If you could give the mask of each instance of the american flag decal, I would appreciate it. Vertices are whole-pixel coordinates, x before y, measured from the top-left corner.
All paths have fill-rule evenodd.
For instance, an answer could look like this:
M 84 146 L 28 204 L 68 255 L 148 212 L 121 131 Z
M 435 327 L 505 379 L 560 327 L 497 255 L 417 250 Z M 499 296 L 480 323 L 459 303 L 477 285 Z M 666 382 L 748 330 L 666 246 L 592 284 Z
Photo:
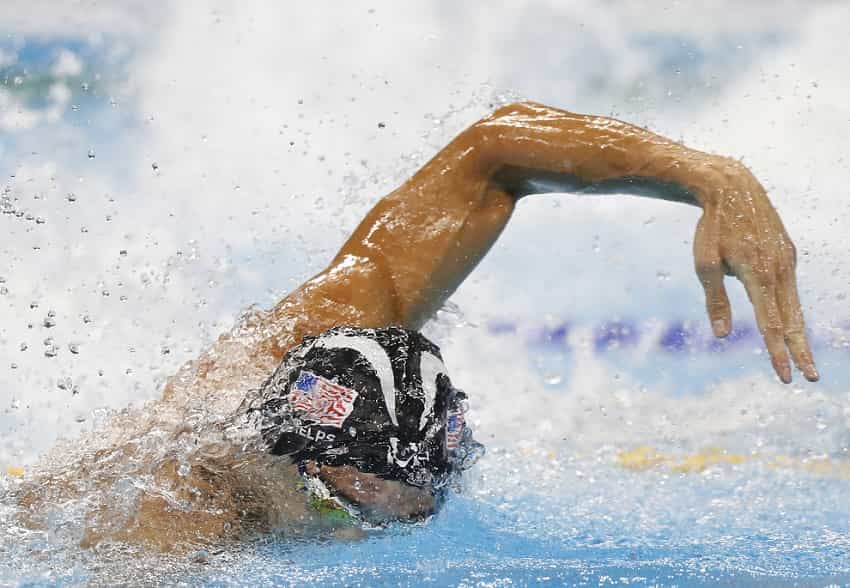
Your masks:
M 301 371 L 297 379 L 292 385 L 289 394 L 289 403 L 293 410 L 300 412 L 301 419 L 311 420 L 320 425 L 340 427 L 352 411 L 354 402 L 358 395 L 357 391 L 337 384 L 327 379 L 307 371 Z
M 464 412 L 460 409 L 450 411 L 447 417 L 446 430 L 446 435 L 447 449 L 450 451 L 458 448 L 465 424 Z

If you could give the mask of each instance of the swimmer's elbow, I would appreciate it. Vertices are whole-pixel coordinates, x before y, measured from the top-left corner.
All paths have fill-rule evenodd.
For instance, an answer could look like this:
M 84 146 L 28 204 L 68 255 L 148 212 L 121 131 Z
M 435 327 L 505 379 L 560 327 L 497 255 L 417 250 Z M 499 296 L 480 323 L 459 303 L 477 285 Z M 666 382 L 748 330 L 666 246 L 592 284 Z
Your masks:
M 495 109 L 491 115 L 483 120 L 488 121 L 496 121 L 501 119 L 532 116 L 538 117 L 546 115 L 559 114 L 568 114 L 566 111 L 548 106 L 541 103 L 530 101 L 517 101 L 506 104 Z

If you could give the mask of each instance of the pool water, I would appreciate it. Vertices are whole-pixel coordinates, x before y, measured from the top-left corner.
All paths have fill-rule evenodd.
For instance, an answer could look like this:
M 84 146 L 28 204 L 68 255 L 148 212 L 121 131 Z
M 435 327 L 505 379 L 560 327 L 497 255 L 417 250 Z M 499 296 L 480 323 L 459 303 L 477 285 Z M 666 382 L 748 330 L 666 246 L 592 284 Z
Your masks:
M 81 551 L 60 527 L 35 534 L 12 525 L 12 506 L 4 502 L 0 585 L 151 584 L 227 586 L 565 586 L 703 586 L 850 585 L 850 461 L 846 460 L 848 400 L 836 381 L 816 389 L 784 387 L 764 372 L 718 382 L 689 380 L 687 391 L 633 385 L 650 367 L 663 373 L 684 363 L 736 362 L 735 352 L 667 355 L 657 349 L 649 354 L 638 342 L 614 349 L 582 344 L 595 331 L 578 329 L 564 340 L 542 345 L 526 335 L 484 329 L 436 330 L 454 380 L 472 395 L 471 421 L 489 452 L 465 477 L 463 492 L 451 496 L 441 511 L 425 524 L 391 526 L 359 540 L 265 538 L 186 555 L 144 555 L 115 544 Z M 844 350 L 819 349 L 826 363 L 841 361 Z

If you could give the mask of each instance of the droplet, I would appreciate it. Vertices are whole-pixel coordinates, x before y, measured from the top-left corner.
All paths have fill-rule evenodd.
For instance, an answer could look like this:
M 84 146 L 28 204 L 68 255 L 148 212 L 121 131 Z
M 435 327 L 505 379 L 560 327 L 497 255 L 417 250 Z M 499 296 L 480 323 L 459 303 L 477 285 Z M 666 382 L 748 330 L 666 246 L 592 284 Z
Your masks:
M 377 127 L 382 129 L 386 127 L 386 123 L 384 122 L 378 122 Z
M 20 345 L 20 351 L 25 351 L 28 349 L 28 345 L 26 342 L 22 342 Z
M 80 85 L 82 91 L 84 92 L 88 92 L 89 90 L 89 84 L 86 82 L 82 82 Z
M 46 328 L 51 328 L 55 326 L 56 325 L 56 321 L 53 317 L 48 317 L 43 320 L 43 326 Z
M 82 317 L 81 317 L 84 324 L 88 324 L 92 322 L 92 320 L 88 314 L 83 314 Z
M 79 354 L 80 350 L 80 345 L 77 343 L 73 342 L 68 344 L 68 348 L 71 353 L 76 355 Z
M 208 563 L 210 558 L 210 554 L 206 549 L 202 549 L 189 554 L 189 560 L 194 563 Z
M 0 286 L 0 295 L 7 295 L 9 291 L 7 287 L 5 286 Z
M 75 417 L 75 421 L 78 423 L 82 423 L 86 421 L 86 416 L 81 414 Z
M 58 352 L 58 348 L 54 345 L 50 345 L 45 349 L 44 354 L 47 357 L 51 358 L 56 356 Z
M 77 195 L 74 193 L 68 193 L 66 196 L 66 200 L 69 202 L 76 202 L 77 198 Z
M 151 166 L 153 171 L 156 172 L 159 170 L 159 166 L 157 162 L 152 162 Z
M 87 157 L 91 160 L 95 158 L 95 153 L 94 149 L 89 149 L 87 153 Z
M 161 355 L 166 355 L 170 354 L 171 351 L 169 347 L 165 346 L 164 345 L 161 349 Z
M 119 251 L 119 255 L 123 257 L 126 257 L 128 253 L 126 249 L 123 249 Z
M 34 309 L 38 308 L 39 304 L 37 301 L 32 301 L 30 304 L 30 309 Z
M 11 409 L 16 410 L 20 408 L 20 401 L 17 399 L 13 398 L 11 402 Z

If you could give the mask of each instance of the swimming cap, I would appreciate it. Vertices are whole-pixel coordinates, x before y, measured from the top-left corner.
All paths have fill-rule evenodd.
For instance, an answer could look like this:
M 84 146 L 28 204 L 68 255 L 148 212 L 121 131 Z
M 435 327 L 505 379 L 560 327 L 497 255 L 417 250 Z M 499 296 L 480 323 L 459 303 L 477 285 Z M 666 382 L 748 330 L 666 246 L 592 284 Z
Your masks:
M 336 466 L 351 465 L 362 471 L 417 486 L 440 487 L 451 473 L 469 467 L 482 452 L 482 447 L 473 441 L 464 416 L 465 394 L 452 386 L 438 347 L 419 333 L 398 327 L 375 329 L 336 327 L 316 337 L 309 337 L 288 352 L 279 367 L 261 389 L 260 421 L 263 440 L 273 454 L 290 456 L 297 463 L 313 460 L 322 465 Z

